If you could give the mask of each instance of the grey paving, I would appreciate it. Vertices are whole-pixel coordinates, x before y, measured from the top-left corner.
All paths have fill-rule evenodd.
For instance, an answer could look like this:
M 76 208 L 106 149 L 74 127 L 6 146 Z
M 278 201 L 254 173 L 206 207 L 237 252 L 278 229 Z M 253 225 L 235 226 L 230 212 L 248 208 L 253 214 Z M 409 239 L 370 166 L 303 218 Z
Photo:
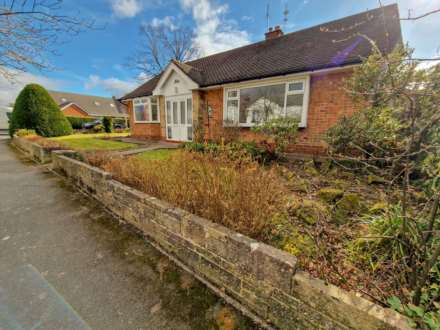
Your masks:
M 218 311 L 225 308 L 220 301 L 203 286 L 182 272 L 150 246 L 145 239 L 128 227 L 117 222 L 94 202 L 76 192 L 61 179 L 41 166 L 25 161 L 22 156 L 9 147 L 7 139 L 0 142 L 0 329 L 197 329 L 216 329 Z M 248 321 L 240 316 L 234 315 L 235 319 L 240 328 L 252 327 Z
M 178 148 L 179 145 L 177 143 L 173 143 L 164 141 L 148 141 L 143 145 L 138 148 L 126 150 L 127 151 L 118 152 L 119 154 L 123 156 L 127 156 L 149 151 L 161 149 L 174 149 Z M 136 139 L 132 138 L 123 138 L 125 139 L 121 139 L 121 141 L 129 143 L 137 143 L 139 144 L 141 140 Z

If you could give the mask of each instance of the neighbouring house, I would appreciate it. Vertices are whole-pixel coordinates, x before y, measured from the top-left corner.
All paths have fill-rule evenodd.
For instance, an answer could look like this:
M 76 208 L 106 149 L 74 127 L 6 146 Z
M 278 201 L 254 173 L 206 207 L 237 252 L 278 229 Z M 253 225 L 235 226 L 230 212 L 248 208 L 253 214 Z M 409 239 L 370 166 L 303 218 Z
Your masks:
M 127 109 L 125 105 L 115 98 L 110 98 L 88 95 L 55 91 L 48 91 L 51 96 L 59 106 L 62 112 L 68 117 L 91 118 L 113 117 L 114 118 L 128 118 Z
M 393 4 L 284 35 L 279 26 L 268 30 L 263 41 L 184 63 L 171 61 L 165 70 L 133 91 L 121 98 L 128 108 L 133 136 L 174 141 L 190 141 L 196 133 L 201 133 L 207 140 L 217 138 L 229 126 L 239 127 L 241 138 L 257 138 L 250 128 L 262 120 L 280 116 L 293 116 L 299 119 L 300 132 L 297 143 L 289 147 L 292 152 L 318 154 L 325 151 L 326 145 L 323 139 L 325 132 L 343 116 L 350 116 L 358 107 L 343 88 L 345 79 L 351 76 L 354 67 L 371 54 L 373 42 L 384 53 L 388 53 L 403 42 L 397 5 Z
M 9 127 L 9 116 L 12 112 L 12 107 L 0 106 L 0 134 L 5 133 L 6 133 Z

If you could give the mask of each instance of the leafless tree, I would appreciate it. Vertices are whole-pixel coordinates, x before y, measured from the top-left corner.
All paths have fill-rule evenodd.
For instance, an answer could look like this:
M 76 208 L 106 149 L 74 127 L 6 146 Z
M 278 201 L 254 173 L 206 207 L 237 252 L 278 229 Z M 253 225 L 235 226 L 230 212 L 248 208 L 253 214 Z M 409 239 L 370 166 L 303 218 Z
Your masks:
M 413 21 L 421 19 L 433 14 L 438 13 L 440 13 L 440 8 L 425 13 L 418 16 L 413 17 L 411 14 L 411 10 L 408 11 L 408 16 L 403 18 L 400 19 L 402 20 L 411 20 Z
M 161 72 L 171 60 L 176 60 L 180 62 L 184 62 L 196 58 L 199 54 L 199 49 L 195 46 L 193 41 L 194 37 L 194 33 L 191 29 L 184 27 L 144 24 L 140 28 L 140 35 L 141 37 L 140 46 L 128 60 L 127 66 L 133 69 L 137 72 L 149 76 L 154 76 Z
M 13 80 L 15 75 L 20 72 L 25 72 L 32 68 L 40 70 L 52 69 L 52 67 L 47 59 L 48 55 L 57 53 L 56 51 L 62 43 L 66 42 L 68 38 L 90 28 L 96 28 L 95 22 L 82 16 L 79 12 L 74 15 L 67 15 L 63 13 L 63 0 L 1 0 L 0 5 L 0 74 L 10 80 Z

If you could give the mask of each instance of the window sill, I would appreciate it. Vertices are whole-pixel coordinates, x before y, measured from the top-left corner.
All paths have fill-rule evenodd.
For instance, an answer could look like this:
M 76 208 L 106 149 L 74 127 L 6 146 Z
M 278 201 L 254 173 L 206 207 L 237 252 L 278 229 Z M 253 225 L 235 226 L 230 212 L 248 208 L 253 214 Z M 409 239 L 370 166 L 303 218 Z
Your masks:
M 223 124 L 223 127 L 229 127 L 246 128 L 251 128 L 256 126 L 259 124 Z M 298 126 L 299 129 L 304 129 L 308 126 L 305 124 L 301 124 L 301 122 Z
M 134 121 L 135 124 L 160 124 L 160 121 Z

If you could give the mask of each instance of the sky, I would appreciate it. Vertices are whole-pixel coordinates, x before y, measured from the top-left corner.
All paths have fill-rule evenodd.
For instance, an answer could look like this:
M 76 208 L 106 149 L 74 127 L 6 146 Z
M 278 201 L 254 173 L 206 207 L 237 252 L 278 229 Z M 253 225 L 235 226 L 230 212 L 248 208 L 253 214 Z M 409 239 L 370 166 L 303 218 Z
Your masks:
M 87 31 L 77 36 L 71 37 L 57 49 L 57 55 L 48 58 L 56 70 L 45 72 L 31 71 L 20 75 L 13 84 L 0 76 L 0 105 L 6 105 L 13 101 L 20 90 L 26 83 L 39 83 L 48 89 L 104 96 L 121 96 L 138 86 L 140 82 L 136 73 L 127 68 L 128 59 L 140 45 L 139 27 L 143 24 L 183 25 L 195 31 L 195 40 L 202 54 L 207 55 L 255 42 L 262 40 L 267 27 L 266 18 L 266 6 L 269 1 L 270 26 L 281 25 L 284 32 L 291 32 L 378 7 L 378 0 L 211 0 L 64 0 L 63 4 L 66 14 L 77 15 L 78 10 L 87 19 L 94 20 L 100 28 Z M 440 56 L 440 14 L 435 14 L 418 21 L 402 21 L 403 39 L 416 49 L 416 55 L 422 57 Z M 381 0 L 384 5 L 398 2 L 401 17 L 407 16 L 410 9 L 413 17 L 440 7 L 440 0 Z M 283 21 L 283 13 L 286 2 L 289 12 L 287 25 Z

